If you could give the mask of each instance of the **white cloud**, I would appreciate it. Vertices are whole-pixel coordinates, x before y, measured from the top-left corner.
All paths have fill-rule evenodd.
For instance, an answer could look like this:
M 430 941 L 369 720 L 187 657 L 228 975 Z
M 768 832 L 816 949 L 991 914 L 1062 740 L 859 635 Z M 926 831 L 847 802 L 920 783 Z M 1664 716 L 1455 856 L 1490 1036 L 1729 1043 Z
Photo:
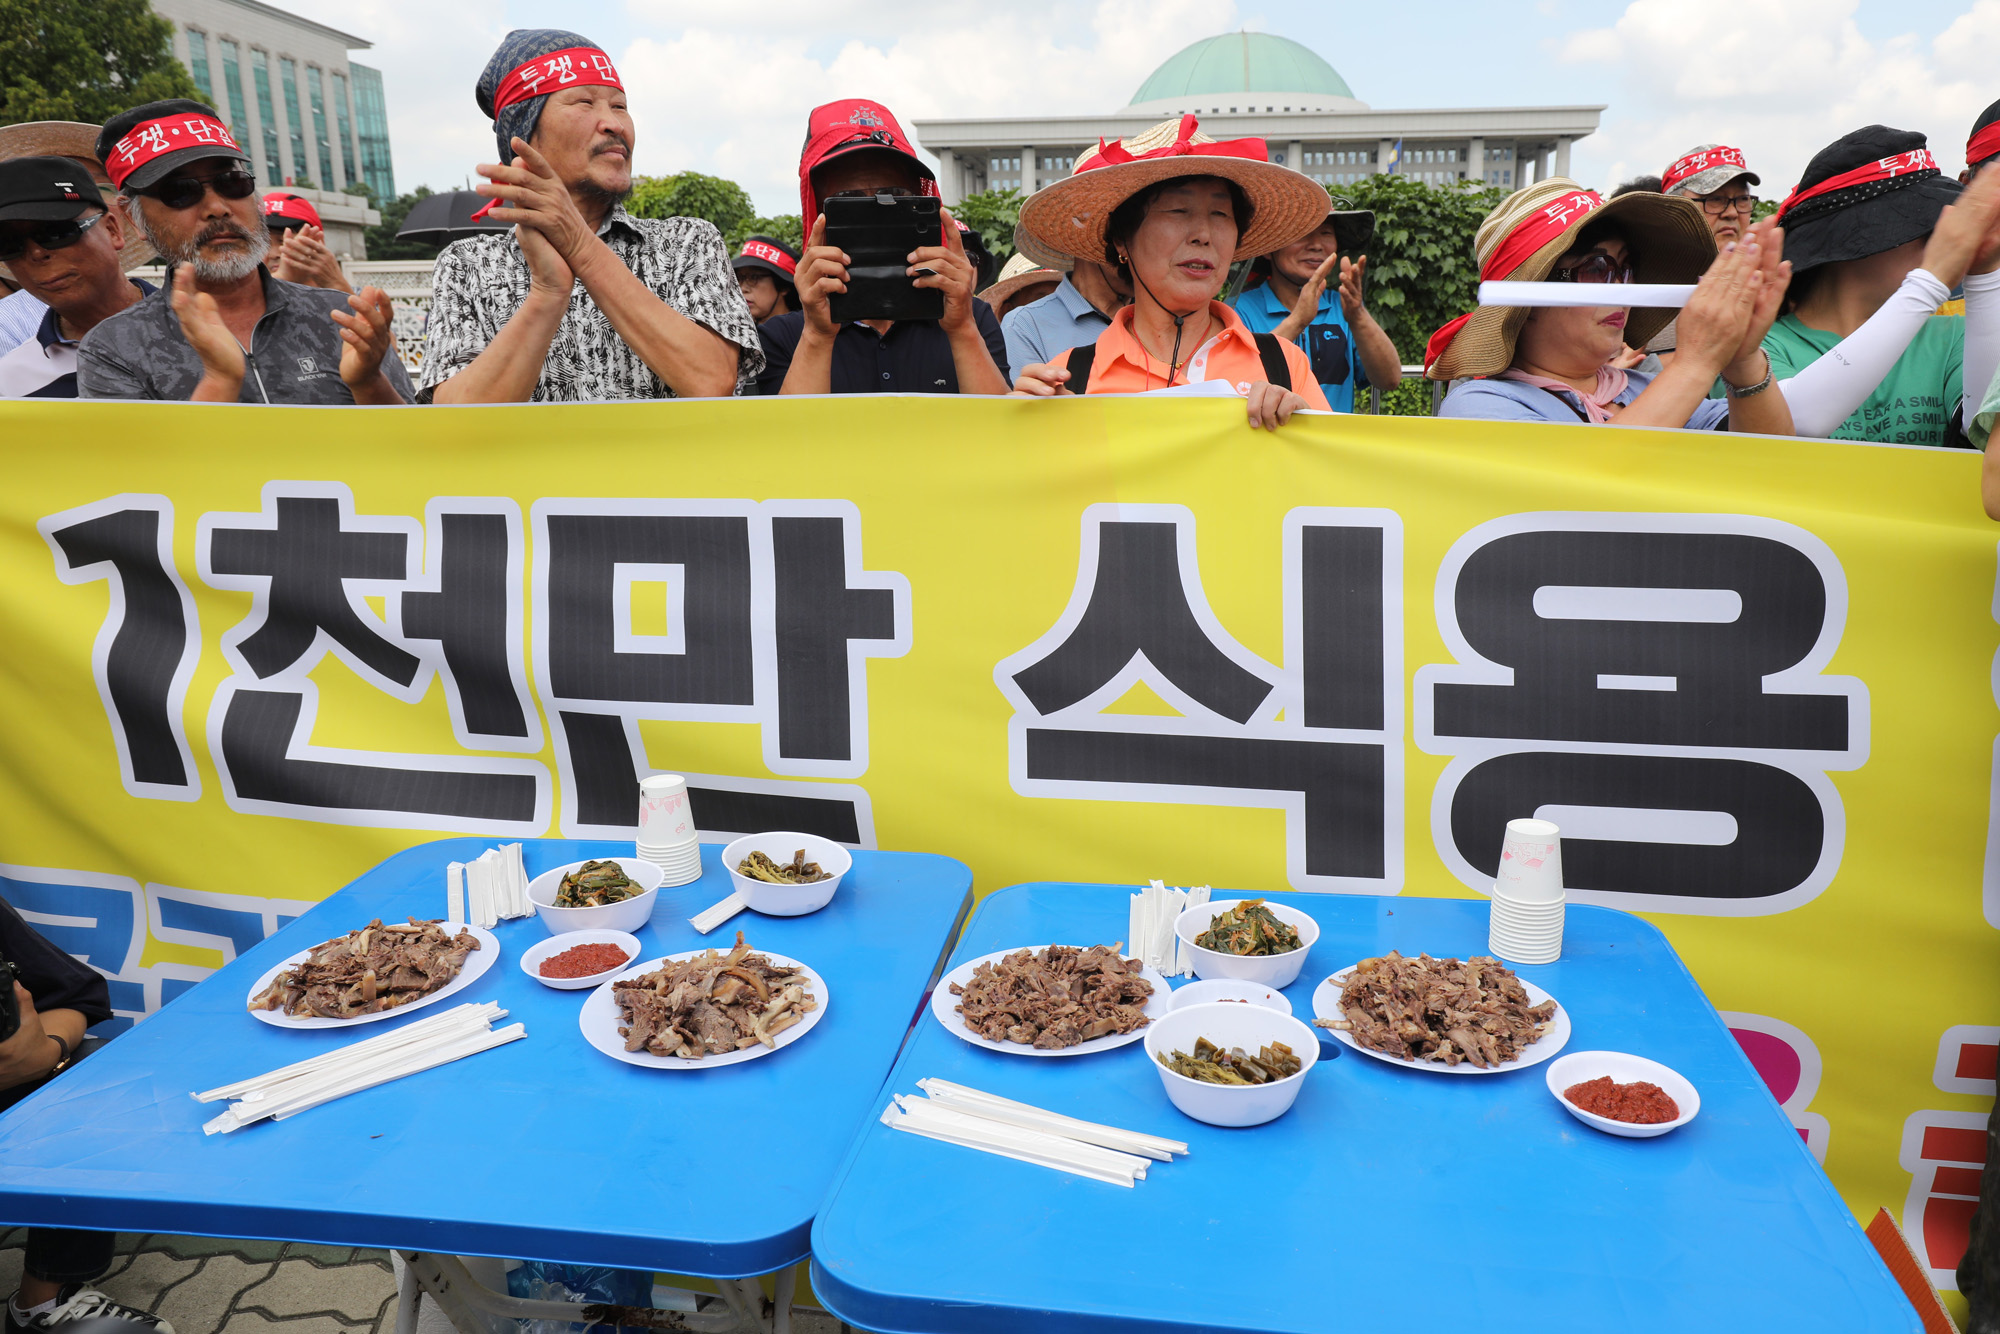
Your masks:
M 825 9 L 796 0 L 757 5 L 736 23 L 708 16 L 672 36 L 636 38 L 617 57 L 637 123 L 636 163 L 648 175 L 691 169 L 722 175 L 742 183 L 765 213 L 797 211 L 797 158 L 810 108 L 842 97 L 867 96 L 885 103 L 914 136 L 913 121 L 926 118 L 1109 112 L 1118 109 L 1152 70 L 1196 35 L 1222 31 L 1234 22 L 1233 0 L 1105 0 L 1071 9 L 1075 21 L 1061 25 L 1024 21 L 1020 10 L 954 9 L 890 0 L 869 10 L 869 34 L 847 37 Z M 638 0 L 631 6 L 642 30 L 648 17 L 665 23 L 682 7 L 659 0 Z
M 1557 50 L 1561 62 L 1607 68 L 1621 91 L 1598 133 L 1577 145 L 1573 175 L 1606 188 L 1640 173 L 1656 173 L 1697 143 L 1722 142 L 1741 148 L 1764 181 L 1759 193 L 1776 197 L 1788 192 L 1813 154 L 1846 131 L 1877 123 L 1926 133 L 1943 170 L 1957 172 L 1971 122 L 1996 93 L 1991 71 L 2000 66 L 2000 0 L 1979 0 L 1941 32 L 1869 41 L 1854 21 L 1857 0 L 1633 0 L 1611 27 L 1574 33 Z
M 283 7 L 304 17 L 368 39 L 374 49 L 352 51 L 351 59 L 383 71 L 397 189 L 406 192 L 423 183 L 438 189 L 461 188 L 476 163 L 493 160 L 495 150 L 489 121 L 477 109 L 473 90 L 482 68 L 510 26 L 497 6 L 469 0 L 279 0 Z

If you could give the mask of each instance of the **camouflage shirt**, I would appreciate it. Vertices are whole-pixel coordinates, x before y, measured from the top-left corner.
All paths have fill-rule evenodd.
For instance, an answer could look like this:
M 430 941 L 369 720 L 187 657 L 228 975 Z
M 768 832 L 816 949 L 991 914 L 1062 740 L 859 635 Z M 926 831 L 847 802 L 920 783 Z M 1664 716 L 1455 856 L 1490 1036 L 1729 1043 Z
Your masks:
M 260 267 L 267 310 L 253 332 L 241 394 L 241 402 L 306 405 L 352 405 L 356 400 L 338 373 L 343 342 L 329 312 L 349 309 L 345 292 L 303 286 L 276 279 Z M 87 399 L 189 400 L 203 376 L 201 360 L 186 339 L 171 305 L 172 273 L 159 291 L 92 328 L 78 348 L 80 397 Z M 415 395 L 407 372 L 392 350 L 382 364 L 391 385 L 409 402 Z

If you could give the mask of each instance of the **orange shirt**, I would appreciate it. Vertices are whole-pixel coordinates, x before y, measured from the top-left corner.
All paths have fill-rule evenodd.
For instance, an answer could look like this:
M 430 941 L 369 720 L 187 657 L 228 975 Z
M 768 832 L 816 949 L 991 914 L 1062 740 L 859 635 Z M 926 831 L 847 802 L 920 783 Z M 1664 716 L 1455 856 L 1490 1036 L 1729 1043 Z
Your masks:
M 1134 307 L 1121 308 L 1109 327 L 1098 336 L 1087 394 L 1138 393 L 1167 387 L 1168 365 L 1148 353 L 1132 331 Z M 1210 301 L 1210 312 L 1223 328 L 1193 353 L 1174 383 L 1198 383 L 1210 380 L 1228 381 L 1238 394 L 1247 395 L 1250 384 L 1267 378 L 1254 337 L 1235 310 L 1218 301 Z M 1280 342 L 1291 373 L 1292 387 L 1312 409 L 1331 410 L 1304 351 L 1291 342 Z

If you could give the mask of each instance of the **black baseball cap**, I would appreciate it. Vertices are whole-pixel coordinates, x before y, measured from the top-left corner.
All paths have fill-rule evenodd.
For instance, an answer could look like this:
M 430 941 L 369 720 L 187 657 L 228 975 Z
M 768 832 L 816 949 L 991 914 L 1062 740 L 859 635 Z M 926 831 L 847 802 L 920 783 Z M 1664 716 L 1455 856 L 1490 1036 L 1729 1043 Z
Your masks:
M 249 164 L 253 161 L 238 145 L 215 109 L 192 99 L 168 99 L 133 108 L 107 121 L 96 139 L 96 154 L 121 192 L 149 187 L 183 165 L 209 158 L 222 158 Z M 122 140 L 135 152 L 119 151 Z M 150 145 L 141 150 L 139 140 L 150 140 Z
M 89 169 L 69 157 L 39 156 L 0 161 L 0 221 L 62 221 L 72 219 L 89 209 L 105 207 Z

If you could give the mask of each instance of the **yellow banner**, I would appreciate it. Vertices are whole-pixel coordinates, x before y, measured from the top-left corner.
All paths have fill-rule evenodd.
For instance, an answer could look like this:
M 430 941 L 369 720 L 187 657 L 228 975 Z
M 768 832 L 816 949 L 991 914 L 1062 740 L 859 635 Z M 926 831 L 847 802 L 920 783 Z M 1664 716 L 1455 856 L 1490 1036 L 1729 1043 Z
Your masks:
M 1889 1204 L 1943 1287 L 1963 1245 L 2000 1035 L 2000 853 L 1988 855 L 1995 759 L 1995 535 L 1978 505 L 1974 455 L 1698 434 L 1329 416 L 1253 433 L 1234 402 L 1079 399 L 1055 402 L 877 398 L 414 411 L 0 404 L 9 472 L 0 500 L 1 893 L 112 979 L 119 1013 L 136 1019 L 396 850 L 442 835 L 631 837 L 639 774 L 686 772 L 705 832 L 810 827 L 861 845 L 946 852 L 972 865 L 980 891 L 1038 878 L 1469 897 L 1491 881 L 1505 819 L 1539 813 L 1562 824 L 1572 898 L 1640 911 L 1667 933 L 1859 1215 Z

